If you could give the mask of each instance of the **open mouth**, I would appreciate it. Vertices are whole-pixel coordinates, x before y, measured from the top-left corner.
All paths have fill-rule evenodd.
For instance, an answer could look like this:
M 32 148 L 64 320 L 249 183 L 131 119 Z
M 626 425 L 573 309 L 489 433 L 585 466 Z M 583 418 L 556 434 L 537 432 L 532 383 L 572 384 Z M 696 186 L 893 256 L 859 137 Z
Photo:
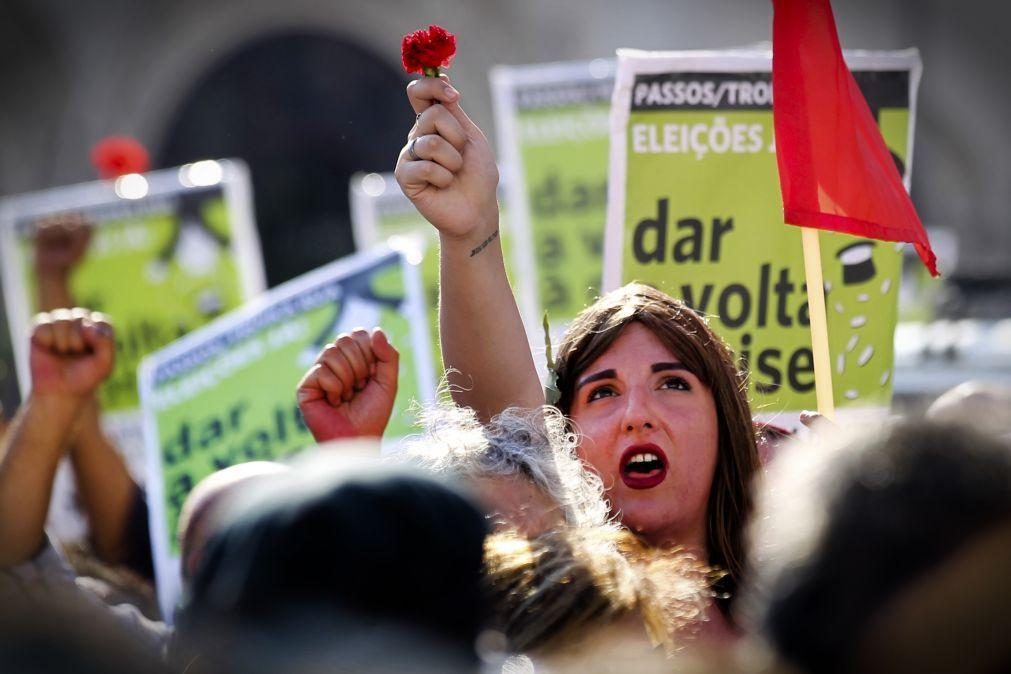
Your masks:
M 668 461 L 666 456 L 660 448 L 653 444 L 633 445 L 624 451 L 620 463 L 620 473 L 622 481 L 631 489 L 647 489 L 655 487 L 665 480 L 668 470 Z

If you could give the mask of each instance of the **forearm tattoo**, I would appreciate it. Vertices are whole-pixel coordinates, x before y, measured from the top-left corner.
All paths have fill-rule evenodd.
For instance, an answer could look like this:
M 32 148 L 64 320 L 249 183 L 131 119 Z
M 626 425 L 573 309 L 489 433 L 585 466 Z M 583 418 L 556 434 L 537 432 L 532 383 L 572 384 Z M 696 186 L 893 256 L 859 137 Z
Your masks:
M 499 236 L 499 230 L 498 228 L 490 235 L 480 244 L 470 251 L 470 257 L 474 257 L 480 253 L 493 241 Z

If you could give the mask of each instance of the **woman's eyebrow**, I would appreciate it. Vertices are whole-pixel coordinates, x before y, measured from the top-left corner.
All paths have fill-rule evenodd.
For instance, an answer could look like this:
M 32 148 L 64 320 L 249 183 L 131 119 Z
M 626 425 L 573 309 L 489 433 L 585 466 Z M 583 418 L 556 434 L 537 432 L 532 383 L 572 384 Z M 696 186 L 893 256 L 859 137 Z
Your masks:
M 616 371 L 613 369 L 605 369 L 590 375 L 577 382 L 575 389 L 577 390 L 582 387 L 588 384 L 598 380 L 614 378 L 616 377 Z
M 677 362 L 658 362 L 651 365 L 651 372 L 656 373 L 671 370 L 682 370 L 691 372 L 684 364 Z

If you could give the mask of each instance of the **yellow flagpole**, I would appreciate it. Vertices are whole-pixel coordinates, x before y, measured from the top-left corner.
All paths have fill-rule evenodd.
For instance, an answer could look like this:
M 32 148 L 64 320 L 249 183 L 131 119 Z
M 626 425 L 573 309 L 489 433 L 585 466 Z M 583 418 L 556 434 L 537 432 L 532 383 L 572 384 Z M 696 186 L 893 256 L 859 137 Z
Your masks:
M 819 230 L 802 226 L 802 238 L 814 364 L 816 397 L 818 413 L 831 420 L 835 421 L 835 413 L 826 311 L 819 239 Z

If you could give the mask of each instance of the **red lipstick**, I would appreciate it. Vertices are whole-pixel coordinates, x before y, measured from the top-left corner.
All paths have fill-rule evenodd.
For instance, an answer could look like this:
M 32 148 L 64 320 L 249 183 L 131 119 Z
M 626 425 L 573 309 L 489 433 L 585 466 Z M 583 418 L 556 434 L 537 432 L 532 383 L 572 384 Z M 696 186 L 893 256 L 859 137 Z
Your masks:
M 622 480 L 627 487 L 634 489 L 649 489 L 655 487 L 663 482 L 667 476 L 669 463 L 665 453 L 654 443 L 629 446 L 623 453 L 620 460 L 619 471 Z

